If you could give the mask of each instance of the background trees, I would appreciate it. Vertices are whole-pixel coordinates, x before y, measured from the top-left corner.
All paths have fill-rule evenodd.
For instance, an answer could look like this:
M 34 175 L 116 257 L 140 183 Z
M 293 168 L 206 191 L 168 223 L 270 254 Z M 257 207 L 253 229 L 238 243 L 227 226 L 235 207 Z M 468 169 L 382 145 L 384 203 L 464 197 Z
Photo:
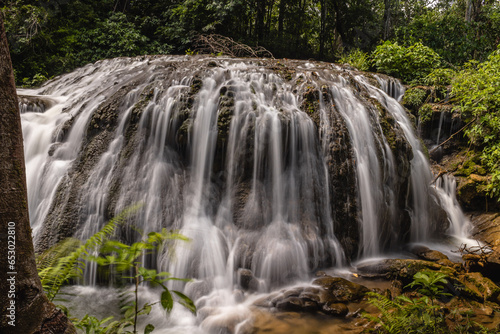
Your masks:
M 460 65 L 470 59 L 485 60 L 500 42 L 500 11 L 498 1 L 490 0 L 305 0 L 148 0 L 141 1 L 127 0 L 6 0 L 1 10 L 4 16 L 17 82 L 28 84 L 35 84 L 46 77 L 65 72 L 89 62 L 104 58 L 145 54 L 183 53 L 196 49 L 196 36 L 200 34 L 219 34 L 252 46 L 264 46 L 278 58 L 311 58 L 333 61 L 352 50 L 372 51 L 386 39 L 407 47 L 419 42 L 435 51 L 451 66 Z

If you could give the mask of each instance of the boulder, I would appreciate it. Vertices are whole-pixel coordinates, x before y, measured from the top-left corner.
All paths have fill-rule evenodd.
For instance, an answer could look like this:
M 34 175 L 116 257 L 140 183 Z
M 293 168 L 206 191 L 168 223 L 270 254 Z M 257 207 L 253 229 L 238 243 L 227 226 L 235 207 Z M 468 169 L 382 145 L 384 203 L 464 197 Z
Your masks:
M 487 243 L 493 247 L 491 248 L 500 248 L 500 213 L 472 213 L 469 217 L 474 227 L 473 233 L 473 237 L 477 239 Z
M 477 272 L 463 274 L 458 276 L 458 280 L 464 287 L 462 291 L 466 297 L 482 302 L 489 301 L 499 304 L 500 300 L 499 296 L 500 294 L 500 288 L 494 283 L 489 279 Z
M 409 259 L 383 259 L 385 260 L 373 261 L 364 263 L 357 266 L 357 273 L 361 276 L 371 278 L 375 278 L 396 279 L 401 280 L 404 284 L 408 284 L 413 280 L 413 276 L 418 272 L 425 269 L 439 271 L 447 275 L 452 276 L 456 276 L 456 269 L 433 262 L 429 261 Z
M 243 290 L 256 291 L 257 291 L 259 287 L 259 283 L 257 279 L 254 276 L 251 270 L 247 269 L 240 268 L 237 273 L 238 277 L 238 282 L 240 286 Z
M 304 304 L 302 300 L 300 298 L 296 297 L 289 297 L 277 302 L 276 307 L 278 310 L 285 311 L 300 312 L 304 311 Z
M 410 248 L 410 252 L 417 256 L 418 257 L 423 260 L 434 262 L 437 262 L 441 260 L 450 260 L 447 256 L 440 252 L 435 250 L 432 250 L 425 246 L 420 245 L 416 245 Z
M 500 282 L 500 249 L 497 248 L 496 250 L 486 256 L 486 260 L 485 269 L 483 274 L 489 278 L 496 282 Z
M 339 303 L 344 303 L 361 300 L 369 290 L 369 289 L 362 285 L 355 283 L 349 281 L 343 278 L 329 276 L 331 277 L 324 277 L 318 278 L 313 281 L 313 284 L 321 286 L 323 289 L 320 293 L 320 302 L 323 304 Z
M 327 303 L 322 305 L 322 312 L 328 315 L 338 317 L 345 317 L 348 313 L 349 311 L 348 306 L 342 303 Z

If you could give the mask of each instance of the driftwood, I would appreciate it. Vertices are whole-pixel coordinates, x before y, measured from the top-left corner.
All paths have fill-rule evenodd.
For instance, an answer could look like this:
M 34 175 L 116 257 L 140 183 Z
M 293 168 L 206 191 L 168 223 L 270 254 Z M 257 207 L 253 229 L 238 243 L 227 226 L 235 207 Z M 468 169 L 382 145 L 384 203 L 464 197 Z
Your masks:
M 462 255 L 467 254 L 471 254 L 486 255 L 492 252 L 493 251 L 492 247 L 489 244 L 481 245 L 478 241 L 477 246 L 469 246 L 466 244 L 461 244 L 461 245 L 458 250 L 451 252 L 461 253 Z
M 199 35 L 195 40 L 195 50 L 193 51 L 203 54 L 220 54 L 233 57 L 267 57 L 273 59 L 275 58 L 270 51 L 261 46 L 257 46 L 253 47 L 243 43 L 239 43 L 228 37 L 216 34 L 210 34 L 208 35 Z

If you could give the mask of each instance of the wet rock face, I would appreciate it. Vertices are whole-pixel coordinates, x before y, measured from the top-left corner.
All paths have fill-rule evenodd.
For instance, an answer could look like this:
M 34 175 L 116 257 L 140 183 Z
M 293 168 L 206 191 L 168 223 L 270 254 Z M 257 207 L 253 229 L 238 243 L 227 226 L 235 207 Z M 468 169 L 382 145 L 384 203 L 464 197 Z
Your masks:
M 50 98 L 44 97 L 38 97 L 27 95 L 18 95 L 19 107 L 21 113 L 32 112 L 39 113 L 43 113 L 57 103 Z
M 420 259 L 428 261 L 437 262 L 444 260 L 448 260 L 449 261 L 448 257 L 442 253 L 438 251 L 429 249 L 428 247 L 422 246 L 414 246 L 410 248 L 410 252 L 419 257 Z
M 254 291 L 258 291 L 259 286 L 259 282 L 258 281 L 253 274 L 251 270 L 239 268 L 237 272 L 238 278 L 238 282 L 240 286 L 243 290 Z
M 473 213 L 469 215 L 469 216 L 474 227 L 474 229 L 472 233 L 474 237 L 482 241 L 486 242 L 494 248 L 497 249 L 500 247 L 500 213 Z

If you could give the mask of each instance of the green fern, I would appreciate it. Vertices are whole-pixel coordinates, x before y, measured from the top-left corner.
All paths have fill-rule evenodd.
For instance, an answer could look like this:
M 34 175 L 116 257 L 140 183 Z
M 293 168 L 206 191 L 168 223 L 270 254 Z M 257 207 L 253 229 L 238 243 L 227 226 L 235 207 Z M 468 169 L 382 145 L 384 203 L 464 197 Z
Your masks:
M 367 314 L 364 315 L 364 317 L 380 325 L 385 333 L 393 334 L 406 332 L 411 327 L 413 320 L 407 309 L 400 298 L 397 298 L 393 301 L 386 297 L 386 296 L 371 292 L 368 292 L 369 297 L 368 302 L 378 308 L 381 313 L 379 317 L 377 317 Z
M 90 255 L 90 253 L 105 242 L 114 232 L 117 226 L 125 221 L 127 217 L 138 210 L 143 204 L 137 204 L 123 210 L 119 215 L 111 220 L 99 231 L 82 244 L 74 239 L 67 240 L 60 245 L 54 247 L 39 258 L 39 274 L 43 288 L 49 300 L 52 302 L 59 292 L 62 286 L 74 278 L 81 277 L 85 264 L 83 258 Z

